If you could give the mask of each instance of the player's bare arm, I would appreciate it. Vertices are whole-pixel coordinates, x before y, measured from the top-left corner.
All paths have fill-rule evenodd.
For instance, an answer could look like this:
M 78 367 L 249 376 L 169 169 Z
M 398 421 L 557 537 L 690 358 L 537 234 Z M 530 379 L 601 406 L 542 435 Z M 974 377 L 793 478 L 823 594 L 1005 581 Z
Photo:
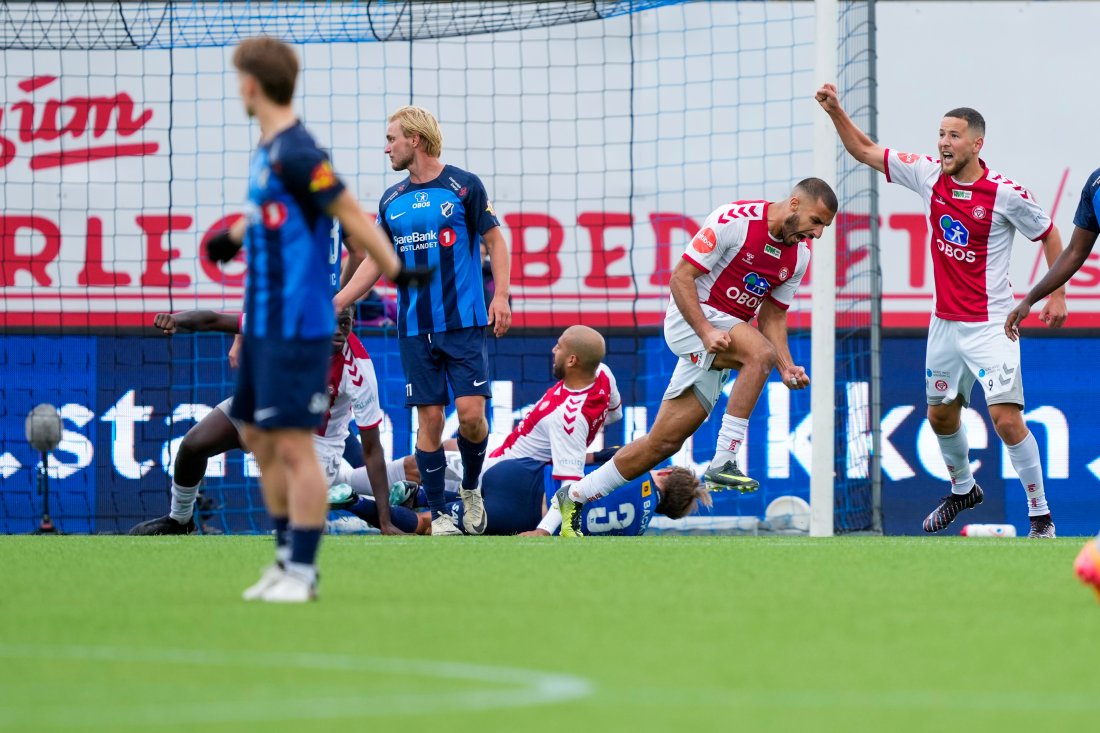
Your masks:
M 227 353 L 227 357 L 230 367 L 234 369 L 238 368 L 239 364 L 240 355 L 243 345 L 243 337 L 238 333 L 234 338 L 230 348 Z
M 367 255 L 375 261 L 383 273 L 392 280 L 396 278 L 402 267 L 393 248 L 376 226 L 364 212 L 355 198 L 349 191 L 344 190 L 327 209 L 327 213 L 339 220 L 342 228 L 347 235 L 345 241 L 349 249 L 355 252 L 361 257 Z
M 804 367 L 795 364 L 789 348 L 787 318 L 787 312 L 769 299 L 765 299 L 758 314 L 758 326 L 760 331 L 776 350 L 776 368 L 787 387 L 792 390 L 800 390 L 809 386 L 810 380 Z
M 368 294 L 380 278 L 382 273 L 377 263 L 371 258 L 360 259 L 360 264 L 352 271 L 348 280 L 333 299 L 334 306 L 337 312 L 357 302 Z
M 1068 314 L 1065 297 L 1065 291 L 1064 286 L 1055 289 L 1050 295 L 1040 314 L 1040 321 L 1047 324 L 1051 328 L 1060 328 L 1064 323 Z M 1052 226 L 1050 232 L 1041 240 L 1048 268 L 1052 266 L 1063 251 L 1062 239 L 1057 226 Z
M 873 141 L 860 129 L 852 121 L 841 105 L 835 85 L 826 83 L 817 91 L 815 98 L 832 121 L 847 151 L 857 160 L 881 172 L 885 172 L 885 149 Z
M 1007 317 L 1004 328 L 1009 339 L 1016 340 L 1019 335 L 1019 325 L 1027 316 L 1032 306 L 1041 299 L 1063 287 L 1085 262 L 1091 253 L 1100 233 L 1075 227 L 1068 246 L 1049 266 L 1049 270 Z
M 709 353 L 717 353 L 727 350 L 730 345 L 729 333 L 712 326 L 705 316 L 699 303 L 695 280 L 706 274 L 687 261 L 681 260 L 674 269 L 670 282 L 670 288 L 674 302 L 685 320 L 699 336 Z
M 166 335 L 172 335 L 178 332 L 217 332 L 239 334 L 239 317 L 232 314 L 219 313 L 207 310 L 196 310 L 173 313 L 157 313 L 154 318 L 154 327 L 161 329 Z
M 509 303 L 510 291 L 510 255 L 507 244 L 500 227 L 493 227 L 482 236 L 488 252 L 494 284 L 494 295 L 488 307 L 488 322 L 493 328 L 494 336 L 501 337 L 510 329 L 512 316 Z
M 367 429 L 360 429 L 360 435 L 363 448 L 363 456 L 366 470 L 372 489 L 379 520 L 379 529 L 383 535 L 405 534 L 392 523 L 391 517 L 385 456 L 381 441 L 378 426 Z

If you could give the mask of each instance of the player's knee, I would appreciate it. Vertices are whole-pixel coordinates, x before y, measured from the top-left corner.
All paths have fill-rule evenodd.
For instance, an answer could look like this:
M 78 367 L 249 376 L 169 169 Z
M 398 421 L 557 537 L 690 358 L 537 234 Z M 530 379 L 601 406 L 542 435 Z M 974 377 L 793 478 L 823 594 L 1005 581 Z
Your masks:
M 1002 409 L 990 409 L 990 415 L 995 431 L 1004 442 L 1010 445 L 1016 445 L 1027 437 L 1028 430 L 1024 421 L 1020 410 L 1014 406 L 1003 406 Z
M 953 411 L 938 409 L 934 407 L 930 407 L 927 413 L 927 418 L 930 426 L 935 434 L 940 435 L 951 435 L 957 433 L 961 426 L 960 416 Z
M 677 453 L 681 448 L 684 441 L 681 439 L 670 437 L 654 436 L 651 432 L 647 437 L 647 441 L 653 454 L 660 460 L 668 458 Z

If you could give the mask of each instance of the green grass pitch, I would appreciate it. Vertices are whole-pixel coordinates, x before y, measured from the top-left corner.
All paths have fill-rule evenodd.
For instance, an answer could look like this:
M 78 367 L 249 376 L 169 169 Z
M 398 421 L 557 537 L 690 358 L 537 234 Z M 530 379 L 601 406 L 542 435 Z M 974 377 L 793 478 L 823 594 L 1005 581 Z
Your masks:
M 1070 572 L 1081 539 L 1046 541 L 945 538 L 802 538 L 658 537 L 565 541 L 509 538 L 327 538 L 321 549 L 321 601 L 287 608 L 239 600 L 272 553 L 269 537 L 2 537 L 0 547 L 0 731 L 391 731 L 746 731 L 1091 730 L 1100 717 L 1100 605 Z

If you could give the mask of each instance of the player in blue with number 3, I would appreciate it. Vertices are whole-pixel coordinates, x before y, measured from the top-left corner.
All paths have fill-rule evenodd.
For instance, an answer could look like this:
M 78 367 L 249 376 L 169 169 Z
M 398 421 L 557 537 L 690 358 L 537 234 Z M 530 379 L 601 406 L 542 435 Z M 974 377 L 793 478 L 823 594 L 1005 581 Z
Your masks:
M 476 175 L 440 161 L 442 133 L 434 115 L 420 107 L 400 107 L 388 120 L 386 152 L 395 171 L 408 171 L 409 177 L 386 190 L 380 201 L 377 220 L 406 267 L 435 267 L 435 274 L 429 286 L 417 289 L 398 286 L 398 329 L 401 358 L 406 377 L 405 406 L 416 407 L 418 423 L 415 457 L 433 517 L 432 535 L 463 535 L 448 513 L 444 493 L 445 457 L 442 442 L 449 383 L 459 419 L 458 446 L 464 469 L 460 494 L 465 510 L 465 533 L 482 534 L 486 523 L 484 505 L 478 483 L 485 457 L 488 435 L 485 407 L 490 391 L 485 328 L 490 325 L 498 338 L 510 328 L 509 286 L 510 268 L 507 246 L 485 189 Z M 336 301 L 339 306 L 346 306 L 368 292 L 378 275 L 360 268 Z M 489 255 L 495 290 L 489 306 L 485 307 L 480 243 L 483 238 Z
M 429 269 L 404 268 L 335 173 L 327 157 L 294 114 L 292 100 L 298 72 L 298 57 L 289 46 L 271 37 L 246 38 L 234 51 L 233 62 L 239 73 L 240 95 L 248 116 L 259 120 L 260 142 L 250 164 L 247 217 L 209 240 L 206 255 L 216 262 L 229 262 L 244 245 L 247 252 L 246 318 L 237 384 L 230 416 L 245 423 L 245 440 L 259 463 L 264 500 L 276 529 L 276 560 L 243 595 L 246 600 L 292 603 L 308 602 L 316 597 L 316 555 L 327 514 L 327 486 L 314 450 L 312 435 L 329 406 L 325 385 L 335 321 L 329 254 L 334 216 L 349 234 L 350 246 L 364 249 L 390 278 L 407 290 L 429 280 Z

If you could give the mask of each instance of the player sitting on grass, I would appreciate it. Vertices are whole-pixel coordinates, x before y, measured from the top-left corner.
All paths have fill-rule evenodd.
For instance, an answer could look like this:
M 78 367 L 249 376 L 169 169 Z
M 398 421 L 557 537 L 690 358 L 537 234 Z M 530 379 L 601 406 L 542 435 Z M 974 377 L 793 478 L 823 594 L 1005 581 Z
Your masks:
M 655 513 L 675 519 L 693 513 L 699 504 L 711 505 L 710 495 L 691 471 L 684 467 L 659 469 L 622 487 L 611 496 L 585 505 L 581 522 L 584 533 L 590 535 L 640 536 L 645 533 Z M 487 513 L 486 535 L 550 536 L 561 526 L 561 516 L 554 494 L 557 487 L 552 483 L 547 488 L 546 465 L 530 458 L 501 461 L 483 473 L 481 486 Z M 431 519 L 424 490 L 413 481 L 399 481 L 390 492 L 391 514 L 394 524 L 404 531 L 426 534 L 431 533 Z M 330 508 L 350 512 L 372 526 L 378 527 L 377 509 L 372 496 L 358 494 L 346 484 L 330 488 Z M 464 528 L 464 508 L 456 491 L 446 491 L 446 510 L 458 527 Z
M 373 484 L 380 487 L 388 486 L 384 456 L 379 435 L 379 426 L 383 419 L 378 397 L 376 375 L 370 358 L 362 344 L 352 332 L 352 310 L 347 308 L 339 314 L 332 342 L 333 349 L 327 387 L 329 402 L 321 424 L 314 433 L 314 443 L 326 480 L 330 485 L 348 479 L 341 471 L 343 450 L 352 415 L 359 427 L 365 464 L 363 474 Z M 244 449 L 239 422 L 228 416 L 232 398 L 227 398 L 186 433 L 174 461 L 170 514 L 138 524 L 130 530 L 130 535 L 169 535 L 194 533 L 196 529 L 193 514 L 196 495 L 210 458 L 230 450 Z M 187 311 L 173 314 L 163 313 L 155 315 L 154 326 L 171 335 L 178 331 L 191 332 L 217 331 L 238 334 L 244 317 L 207 311 Z M 386 534 L 400 533 L 389 519 L 388 493 L 384 492 L 387 498 L 378 507 L 380 529 Z

